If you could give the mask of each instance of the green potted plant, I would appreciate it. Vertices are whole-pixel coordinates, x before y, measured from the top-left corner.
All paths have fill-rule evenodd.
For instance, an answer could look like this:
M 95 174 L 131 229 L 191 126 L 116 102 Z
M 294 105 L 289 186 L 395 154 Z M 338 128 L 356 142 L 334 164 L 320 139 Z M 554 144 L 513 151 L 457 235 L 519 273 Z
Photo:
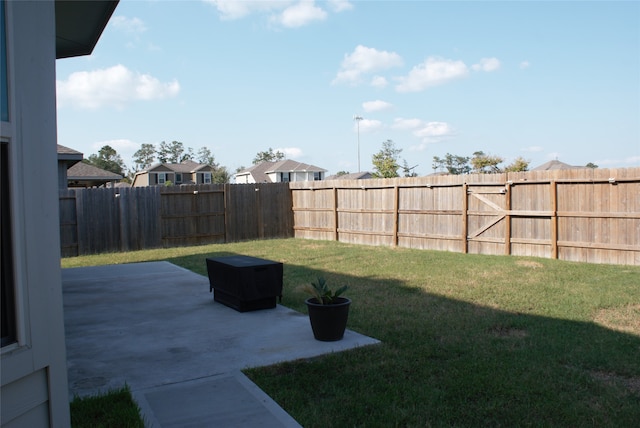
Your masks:
M 314 336 L 316 340 L 325 341 L 337 341 L 343 338 L 346 327 L 351 299 L 339 296 L 346 291 L 348 286 L 343 286 L 335 291 L 331 290 L 327 284 L 325 278 L 319 277 L 316 282 L 312 282 L 305 287 L 305 291 L 313 296 L 305 300 L 308 309 L 309 317 Z

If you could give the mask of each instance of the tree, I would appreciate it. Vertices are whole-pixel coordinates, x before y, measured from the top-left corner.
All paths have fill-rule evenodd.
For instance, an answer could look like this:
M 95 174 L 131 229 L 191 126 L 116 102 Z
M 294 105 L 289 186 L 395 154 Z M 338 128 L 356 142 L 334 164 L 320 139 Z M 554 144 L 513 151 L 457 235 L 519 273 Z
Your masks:
M 502 172 L 498 165 L 504 161 L 504 159 L 498 156 L 487 155 L 482 151 L 475 151 L 471 160 L 471 165 L 474 173 L 497 173 Z
M 399 155 L 402 151 L 402 149 L 397 149 L 394 142 L 391 140 L 387 140 L 381 144 L 383 144 L 382 149 L 372 157 L 372 161 L 375 170 L 372 175 L 377 178 L 389 178 L 398 177 L 398 170 L 400 166 L 398 162 L 399 160 Z
M 216 167 L 216 168 L 212 174 L 212 183 L 218 184 L 222 184 L 229 183 L 231 179 L 231 175 L 226 167 L 222 166 L 220 167 Z
M 405 160 L 404 159 L 402 168 L 404 176 L 405 177 L 417 177 L 417 172 L 413 171 L 418 165 L 412 166 L 414 167 L 409 167 L 407 161 Z
M 442 169 L 445 168 L 449 174 L 457 175 L 470 173 L 471 169 L 469 162 L 470 158 L 461 156 L 454 155 L 447 153 L 443 159 L 437 156 L 433 156 L 433 166 L 434 170 Z
M 211 152 L 207 147 L 201 147 L 198 151 L 196 160 L 201 164 L 204 164 L 212 166 L 217 166 L 214 155 Z
M 599 166 L 591 162 L 590 162 L 586 164 L 586 167 L 589 168 L 595 169 Z
M 180 158 L 180 162 L 187 160 L 193 160 L 195 157 L 195 155 L 192 148 L 190 147 L 189 146 L 186 150 L 186 152 L 182 154 L 182 155 Z
M 153 144 L 146 143 L 142 144 L 140 149 L 134 153 L 133 159 L 135 166 L 135 171 L 144 170 L 151 166 L 155 158 L 155 154 L 156 150 Z
M 266 151 L 258 152 L 252 162 L 254 165 L 265 161 L 272 162 L 280 161 L 285 159 L 285 154 L 280 151 L 274 151 L 271 147 Z
M 105 170 L 124 176 L 125 165 L 120 155 L 113 148 L 108 145 L 104 145 L 99 151 L 97 155 L 95 154 L 90 155 L 85 162 L 101 169 Z
M 523 172 L 528 171 L 528 166 L 529 168 L 530 161 L 525 159 L 521 157 L 517 157 L 512 163 L 508 165 L 504 168 L 504 172 Z
M 350 173 L 347 171 L 340 171 L 336 173 L 335 176 L 338 177 L 345 175 L 347 175 Z
M 184 146 L 182 142 L 174 141 L 170 144 L 162 141 L 159 146 L 157 153 L 157 159 L 162 163 L 178 163 L 185 159 L 183 155 L 185 151 Z

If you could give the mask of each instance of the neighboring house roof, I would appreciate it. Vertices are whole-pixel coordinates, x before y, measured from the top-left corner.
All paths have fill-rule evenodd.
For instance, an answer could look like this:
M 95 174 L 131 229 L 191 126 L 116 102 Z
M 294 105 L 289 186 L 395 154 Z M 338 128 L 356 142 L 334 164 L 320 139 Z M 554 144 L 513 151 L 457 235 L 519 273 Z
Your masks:
M 95 46 L 106 25 L 118 4 L 119 0 L 104 0 L 82 1 L 55 0 L 56 38 L 56 59 L 90 54 Z
M 326 177 L 326 180 L 349 180 L 368 179 L 373 178 L 372 174 L 369 172 L 364 171 L 366 172 L 351 173 L 339 175 L 333 175 Z
M 163 172 L 170 172 L 188 174 L 195 174 L 201 172 L 214 172 L 214 168 L 207 164 L 200 164 L 191 160 L 186 160 L 179 163 L 157 163 L 144 170 L 134 173 L 133 185 L 136 185 L 137 181 L 137 177 L 145 174 Z M 183 179 L 182 184 L 195 183 L 192 181 Z
M 57 152 L 59 161 L 71 161 L 71 163 L 81 161 L 83 158 L 83 153 L 67 147 L 57 144 Z
M 173 171 L 176 172 L 189 173 L 193 173 L 199 171 L 205 171 L 213 169 L 210 165 L 197 163 L 191 160 L 186 160 L 182 162 L 177 164 L 164 164 L 168 167 Z
M 316 166 L 291 160 L 281 160 L 283 161 L 273 162 L 265 161 L 243 170 L 236 173 L 236 176 L 251 175 L 257 183 L 264 182 L 271 182 L 267 174 L 282 172 L 326 172 L 327 170 Z
M 267 182 L 271 181 L 266 173 L 269 168 L 273 162 L 264 162 L 257 164 L 236 173 L 236 176 L 249 175 L 253 176 L 256 183 Z
M 267 173 L 276 172 L 326 172 L 327 170 L 313 165 L 302 163 L 296 161 L 290 160 L 285 160 L 277 162 L 269 162 L 272 166 L 266 171 Z
M 77 151 L 67 147 L 57 144 L 58 172 L 58 182 L 59 188 L 63 189 L 68 187 L 68 169 L 74 165 L 80 163 L 83 159 L 83 154 Z
M 90 187 L 103 185 L 109 182 L 118 181 L 123 179 L 123 176 L 107 171 L 86 163 L 80 162 L 70 167 L 67 171 L 67 178 L 68 182 L 85 186 Z
M 159 172 L 168 171 L 182 173 L 192 173 L 200 171 L 212 171 L 213 169 L 210 165 L 204 164 L 200 164 L 191 160 L 186 160 L 179 163 L 157 163 L 151 166 L 147 169 L 137 173 Z
M 530 170 L 534 171 L 555 170 L 580 169 L 583 169 L 587 167 L 583 166 L 573 166 L 562 162 L 557 160 L 553 160 L 549 161 Z

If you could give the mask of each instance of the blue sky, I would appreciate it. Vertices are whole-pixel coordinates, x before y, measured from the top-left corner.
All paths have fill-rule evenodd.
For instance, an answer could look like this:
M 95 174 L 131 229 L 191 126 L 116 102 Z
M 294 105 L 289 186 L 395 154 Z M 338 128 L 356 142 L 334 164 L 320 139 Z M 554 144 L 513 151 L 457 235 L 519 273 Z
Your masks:
M 531 161 L 532 168 L 554 158 L 576 166 L 592 162 L 603 168 L 640 166 L 640 3 L 603 1 L 532 2 L 342 1 L 162 1 L 121 0 L 92 55 L 57 61 L 58 115 L 58 143 L 91 155 L 107 144 L 115 148 L 130 168 L 132 155 L 142 144 L 178 140 L 197 151 L 208 146 L 218 162 L 232 171 L 241 166 L 249 167 L 255 154 L 271 147 L 285 152 L 288 158 L 327 169 L 329 173 L 358 171 L 358 132 L 353 116 L 360 115 L 360 170 L 372 170 L 371 158 L 387 139 L 393 140 L 401 155 L 419 175 L 431 174 L 433 157 L 449 153 L 470 157 L 476 150 L 503 157 L 508 164 L 519 156 Z

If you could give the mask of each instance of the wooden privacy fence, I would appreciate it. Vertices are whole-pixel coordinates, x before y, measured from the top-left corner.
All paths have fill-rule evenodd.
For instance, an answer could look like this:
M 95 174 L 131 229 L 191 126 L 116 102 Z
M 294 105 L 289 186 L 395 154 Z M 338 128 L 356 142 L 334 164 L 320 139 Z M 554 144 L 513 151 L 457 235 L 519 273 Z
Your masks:
M 289 183 L 292 190 L 295 238 L 333 240 L 359 244 L 397 246 L 481 254 L 534 256 L 584 262 L 640 265 L 640 168 L 620 169 L 580 169 L 518 173 L 365 180 L 343 180 Z
M 293 237 L 293 221 L 291 195 L 288 183 L 264 183 L 245 185 L 215 185 L 159 186 L 128 188 L 70 189 L 60 190 L 61 253 L 63 257 L 108 252 L 126 251 L 153 248 L 271 238 Z

